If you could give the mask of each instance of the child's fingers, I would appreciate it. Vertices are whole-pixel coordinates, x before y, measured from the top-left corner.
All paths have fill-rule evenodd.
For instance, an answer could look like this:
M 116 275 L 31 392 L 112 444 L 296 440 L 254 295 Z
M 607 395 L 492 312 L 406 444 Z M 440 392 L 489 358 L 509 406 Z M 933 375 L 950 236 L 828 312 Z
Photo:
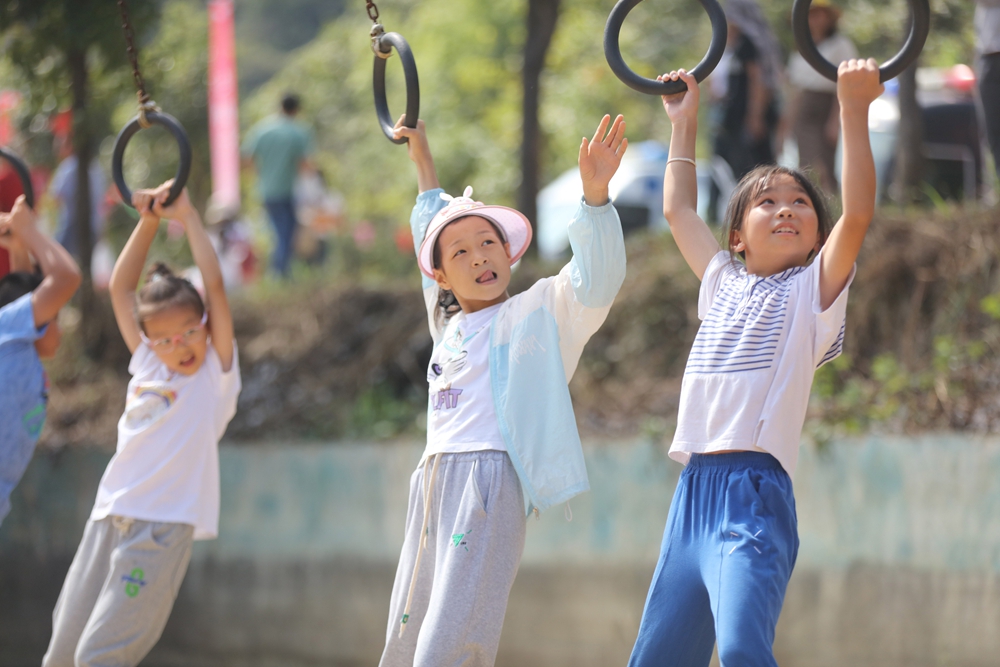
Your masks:
M 614 141 L 620 125 L 623 119 L 623 115 L 617 115 L 602 142 L 606 146 L 611 146 Z
M 678 72 L 678 78 L 688 85 L 689 89 L 693 86 L 697 86 L 697 80 L 693 75 L 683 69 Z
M 610 140 L 608 144 L 612 149 L 616 151 L 624 139 L 625 128 L 626 126 L 623 116 L 619 115 L 616 119 L 615 124 L 612 129 Z
M 615 154 L 619 159 L 623 157 L 627 149 L 628 145 L 628 139 L 624 138 L 620 144 L 616 149 Z
M 395 124 L 394 126 L 394 130 L 399 128 L 404 127 L 403 124 L 405 118 L 405 114 L 402 114 L 398 119 Z
M 591 143 L 599 142 L 603 139 L 606 130 L 611 119 L 609 114 L 605 114 L 601 120 L 596 131 L 594 136 L 591 140 Z

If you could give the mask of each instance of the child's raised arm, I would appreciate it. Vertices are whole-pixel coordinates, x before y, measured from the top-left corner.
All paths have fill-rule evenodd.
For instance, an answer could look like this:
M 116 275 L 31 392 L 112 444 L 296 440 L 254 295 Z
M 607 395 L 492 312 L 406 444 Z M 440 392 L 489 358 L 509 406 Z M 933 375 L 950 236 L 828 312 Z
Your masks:
M 673 95 L 663 96 L 663 104 L 672 125 L 668 162 L 664 177 L 664 195 L 663 212 L 676 243 L 692 271 L 701 279 L 712 258 L 720 251 L 719 243 L 706 224 L 697 213 L 697 175 L 695 161 L 695 152 L 697 129 L 697 120 L 700 92 L 696 79 L 684 69 L 660 76 L 658 80 L 683 80 L 687 85 L 687 91 Z
M 10 215 L 0 216 L 0 234 L 11 233 L 12 245 L 19 244 L 36 258 L 44 276 L 42 282 L 32 293 L 32 307 L 35 327 L 40 327 L 52 321 L 77 290 L 81 282 L 80 270 L 72 257 L 60 244 L 37 229 L 35 222 L 36 215 L 27 204 L 23 194 L 16 201 Z
M 184 226 L 194 261 L 201 274 L 206 292 L 208 316 L 208 323 L 212 344 L 218 355 L 224 372 L 228 372 L 232 366 L 234 349 L 234 329 L 220 265 L 214 249 L 197 212 L 191 204 L 186 189 L 182 191 L 179 197 L 169 206 L 164 207 L 162 203 L 169 195 L 169 190 L 172 182 L 168 181 L 158 189 L 154 201 L 153 210 L 162 217 L 177 220 Z
M 826 309 L 832 304 L 843 289 L 852 270 L 875 210 L 876 177 L 868 130 L 869 105 L 885 90 L 879 81 L 879 70 L 875 59 L 844 61 L 838 69 L 837 93 L 840 106 L 840 117 L 843 130 L 843 159 L 841 180 L 842 186 L 843 214 L 832 230 L 821 257 L 820 278 L 821 308 Z
M 394 138 L 407 138 L 407 148 L 409 157 L 417 166 L 418 188 L 420 193 L 440 187 L 426 134 L 426 127 L 423 120 L 418 120 L 416 128 L 410 128 L 403 125 L 403 120 L 405 116 L 401 116 L 394 127 Z
M 145 189 L 133 192 L 132 204 L 140 214 L 140 218 L 121 253 L 116 261 L 110 278 L 109 289 L 114 314 L 122 336 L 130 352 L 134 352 L 141 342 L 141 331 L 135 317 L 136 292 L 149 250 L 159 228 L 160 216 L 153 212 L 151 206 L 156 190 Z

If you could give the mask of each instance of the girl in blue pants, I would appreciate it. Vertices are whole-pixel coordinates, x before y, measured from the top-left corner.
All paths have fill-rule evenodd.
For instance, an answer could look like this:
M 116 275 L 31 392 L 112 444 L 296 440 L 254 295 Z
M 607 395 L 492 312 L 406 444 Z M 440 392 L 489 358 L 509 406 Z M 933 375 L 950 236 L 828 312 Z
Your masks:
M 688 91 L 663 98 L 673 129 L 664 185 L 664 213 L 685 260 L 701 280 L 698 308 L 702 323 L 692 348 L 683 378 L 677 429 L 669 456 L 685 464 L 672 504 L 630 666 L 701 667 L 708 665 L 716 641 L 723 667 L 772 666 L 774 632 L 799 545 L 792 482 L 814 369 L 841 354 L 848 288 L 854 274 L 854 264 L 875 208 L 875 170 L 868 137 L 868 106 L 882 91 L 876 62 L 852 60 L 840 65 L 838 87 L 844 142 L 842 183 L 843 215 L 831 229 L 821 194 L 802 173 L 775 166 L 758 167 L 741 181 L 727 207 L 725 250 L 696 212 L 695 144 L 699 90 L 695 78 L 682 70 L 659 78 L 685 81 Z

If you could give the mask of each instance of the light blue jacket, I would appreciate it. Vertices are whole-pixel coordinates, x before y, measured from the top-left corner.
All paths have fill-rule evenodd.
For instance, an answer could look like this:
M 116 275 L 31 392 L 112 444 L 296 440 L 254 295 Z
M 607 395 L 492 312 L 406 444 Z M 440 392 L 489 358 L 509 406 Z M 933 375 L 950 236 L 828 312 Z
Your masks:
M 587 341 L 603 323 L 625 278 L 626 260 L 620 219 L 612 204 L 592 208 L 582 202 L 568 228 L 573 257 L 557 275 L 537 281 L 531 288 L 506 300 L 498 311 L 490 331 L 490 378 L 500 431 L 524 492 L 526 514 L 543 511 L 590 489 L 568 385 Z M 415 245 L 418 250 L 431 219 L 447 203 L 440 198 L 441 188 L 419 194 L 410 219 Z M 434 314 L 438 292 L 437 284 L 424 276 L 423 285 L 430 327 L 435 347 L 440 343 L 443 330 L 436 325 Z

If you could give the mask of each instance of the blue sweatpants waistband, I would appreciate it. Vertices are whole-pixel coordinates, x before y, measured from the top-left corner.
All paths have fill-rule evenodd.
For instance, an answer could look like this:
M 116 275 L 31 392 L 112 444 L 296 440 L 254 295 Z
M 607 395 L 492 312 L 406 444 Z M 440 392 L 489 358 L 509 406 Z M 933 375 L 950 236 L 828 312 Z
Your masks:
M 779 462 L 775 457 L 765 452 L 736 451 L 714 454 L 704 454 L 692 453 L 686 469 L 699 469 L 703 468 L 718 469 L 747 469 L 770 470 L 784 470 Z

